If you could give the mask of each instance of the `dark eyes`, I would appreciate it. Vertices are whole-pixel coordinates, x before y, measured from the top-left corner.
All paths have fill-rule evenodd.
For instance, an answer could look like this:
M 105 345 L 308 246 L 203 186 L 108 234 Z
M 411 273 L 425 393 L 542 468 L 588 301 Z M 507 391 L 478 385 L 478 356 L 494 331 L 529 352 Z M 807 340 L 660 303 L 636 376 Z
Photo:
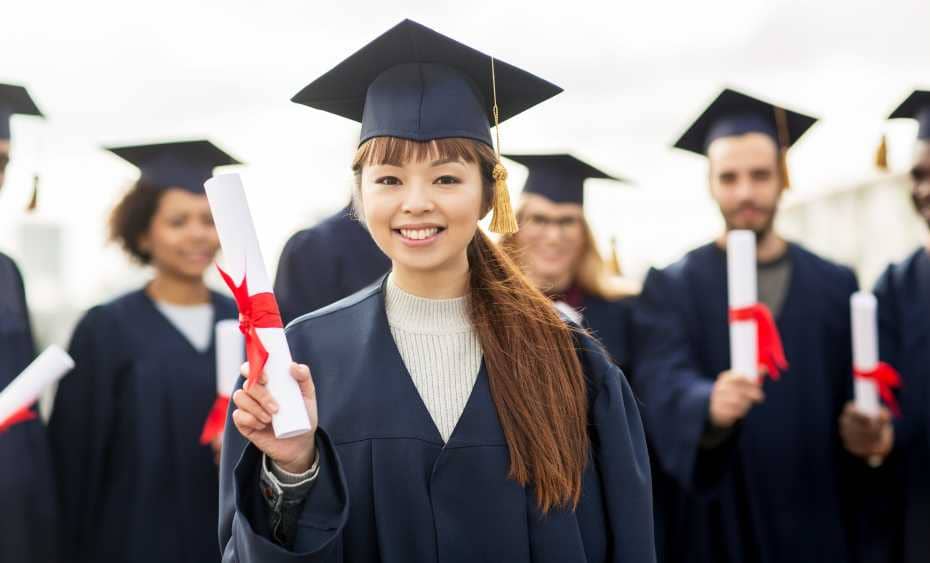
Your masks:
M 438 177 L 434 182 L 435 184 L 444 185 L 452 185 L 461 183 L 460 179 L 454 176 L 448 175 Z M 396 177 L 392 176 L 386 176 L 375 179 L 376 184 L 388 185 L 392 186 L 401 184 L 401 180 Z

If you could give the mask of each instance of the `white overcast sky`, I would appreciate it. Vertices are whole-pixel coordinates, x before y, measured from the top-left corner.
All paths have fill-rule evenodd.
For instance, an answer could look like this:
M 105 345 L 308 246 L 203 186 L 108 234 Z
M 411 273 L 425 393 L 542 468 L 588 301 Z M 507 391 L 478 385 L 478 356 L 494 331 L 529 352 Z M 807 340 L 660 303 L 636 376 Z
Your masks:
M 930 88 L 930 1 L 914 0 L 858 2 L 851 0 L 741 0 L 618 2 L 471 1 L 467 2 L 234 0 L 212 1 L 3 1 L 0 40 L 0 81 L 27 84 L 48 120 L 15 119 L 14 161 L 0 203 L 0 248 L 15 250 L 14 226 L 21 221 L 33 170 L 41 171 L 44 188 L 38 220 L 63 223 L 67 229 L 69 282 L 83 288 L 97 287 L 129 268 L 115 249 L 102 251 L 105 213 L 134 178 L 134 169 L 100 150 L 98 146 L 205 136 L 250 164 L 242 170 L 267 260 L 273 264 L 289 233 L 340 207 L 347 199 L 357 126 L 349 121 L 288 102 L 297 90 L 403 18 L 410 18 L 561 85 L 566 93 L 504 124 L 501 134 L 505 152 L 569 151 L 637 184 L 632 188 L 589 182 L 590 217 L 602 241 L 617 234 L 625 260 L 639 270 L 651 263 L 666 263 L 719 228 L 716 211 L 706 198 L 704 160 L 667 148 L 723 86 L 734 87 L 824 118 L 795 148 L 791 158 L 795 197 L 861 181 L 873 176 L 872 155 L 881 132 L 890 132 L 893 166 L 904 168 L 916 126 L 912 123 L 885 124 L 884 116 L 915 87 Z M 518 188 L 525 174 L 514 164 L 512 188 Z

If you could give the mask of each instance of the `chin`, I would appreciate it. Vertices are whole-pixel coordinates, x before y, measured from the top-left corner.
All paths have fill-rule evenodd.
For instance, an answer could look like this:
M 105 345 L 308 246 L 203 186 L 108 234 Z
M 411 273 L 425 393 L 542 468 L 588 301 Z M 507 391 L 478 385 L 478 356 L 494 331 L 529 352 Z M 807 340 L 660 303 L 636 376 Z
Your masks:
M 397 264 L 407 269 L 423 272 L 428 272 L 441 270 L 449 261 L 440 257 L 432 256 L 410 256 L 407 252 L 401 255 L 397 255 Z

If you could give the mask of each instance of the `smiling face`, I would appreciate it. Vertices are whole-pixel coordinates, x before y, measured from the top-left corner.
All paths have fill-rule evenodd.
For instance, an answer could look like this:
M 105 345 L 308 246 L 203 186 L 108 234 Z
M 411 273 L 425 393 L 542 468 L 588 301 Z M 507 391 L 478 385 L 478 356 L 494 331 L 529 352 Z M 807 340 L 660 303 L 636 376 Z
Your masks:
M 556 203 L 538 194 L 523 194 L 519 217 L 521 229 L 515 236 L 521 255 L 521 261 L 527 273 L 538 287 L 544 288 L 562 289 L 572 282 L 585 248 L 584 216 L 582 206 L 574 203 Z
M 778 171 L 778 149 L 771 137 L 758 133 L 750 133 L 735 137 L 723 137 L 712 142 L 707 151 L 710 167 L 710 191 L 723 216 L 728 230 L 740 229 L 753 230 L 760 239 L 772 230 L 778 205 L 783 189 L 783 181 Z
M 468 152 L 442 150 L 434 143 L 419 143 L 419 150 L 405 151 L 407 159 L 395 154 L 360 162 L 358 193 L 361 215 L 377 245 L 392 260 L 394 271 L 419 275 L 443 272 L 463 272 L 468 269 L 467 248 L 475 234 L 479 220 L 487 211 L 487 180 L 476 157 L 469 160 Z M 470 141 L 455 141 L 462 144 Z
M 153 266 L 160 271 L 178 277 L 190 279 L 201 278 L 212 262 L 219 247 L 219 241 L 206 196 L 181 189 L 173 188 L 166 190 L 160 198 L 148 230 L 139 238 L 139 247 L 148 255 Z

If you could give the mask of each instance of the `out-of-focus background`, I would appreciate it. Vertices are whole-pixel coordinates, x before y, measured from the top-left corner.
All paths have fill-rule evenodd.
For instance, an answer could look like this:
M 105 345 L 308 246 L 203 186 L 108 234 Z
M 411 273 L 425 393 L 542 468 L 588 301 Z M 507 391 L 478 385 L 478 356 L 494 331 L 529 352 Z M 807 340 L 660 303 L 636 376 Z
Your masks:
M 344 2 L 213 0 L 146 3 L 105 0 L 71 3 L 36 0 L 4 4 L 0 37 L 0 82 L 26 84 L 48 119 L 13 118 L 13 159 L 0 200 L 0 249 L 16 258 L 24 271 L 40 344 L 66 342 L 77 316 L 88 307 L 141 283 L 147 274 L 104 241 L 107 212 L 135 178 L 136 170 L 100 149 L 104 145 L 208 137 L 248 164 L 242 170 L 267 263 L 273 268 L 287 236 L 338 209 L 348 201 L 351 159 L 358 130 L 355 123 L 288 102 L 295 91 L 406 16 L 563 86 L 565 93 L 501 127 L 505 152 L 568 151 L 614 173 L 635 180 L 634 187 L 590 180 L 587 212 L 604 249 L 613 235 L 627 275 L 640 279 L 651 265 L 664 265 L 719 232 L 721 221 L 707 194 L 705 161 L 668 147 L 724 85 L 824 118 L 791 151 L 792 187 L 779 220 L 784 231 L 819 252 L 856 267 L 863 285 L 870 286 L 887 262 L 901 258 L 927 236 L 909 204 L 906 172 L 916 130 L 915 122 L 887 123 L 884 118 L 914 87 L 930 87 L 930 3 L 920 0 L 874 2 L 775 0 L 738 0 L 623 2 Z M 876 171 L 873 155 L 882 132 L 888 134 L 891 172 Z M 41 177 L 39 210 L 25 213 L 35 173 Z M 511 189 L 518 192 L 526 172 L 512 164 Z

